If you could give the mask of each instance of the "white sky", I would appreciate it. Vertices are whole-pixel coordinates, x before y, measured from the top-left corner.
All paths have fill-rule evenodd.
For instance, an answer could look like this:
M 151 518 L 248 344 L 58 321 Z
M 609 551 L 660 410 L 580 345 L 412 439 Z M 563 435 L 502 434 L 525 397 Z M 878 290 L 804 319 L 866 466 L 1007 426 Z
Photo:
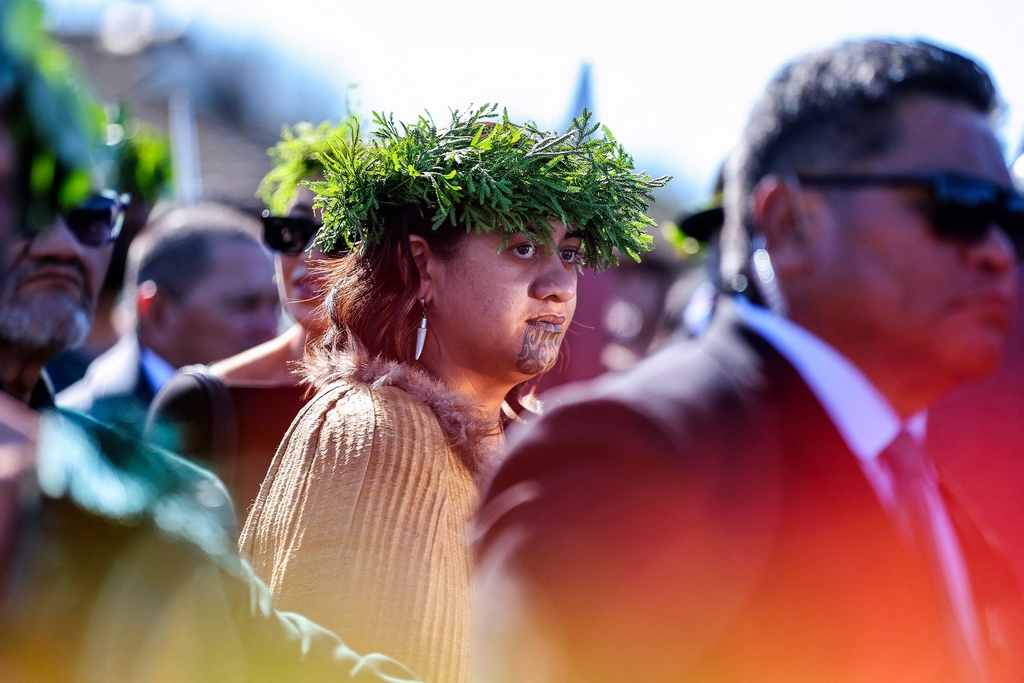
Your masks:
M 870 34 L 928 38 L 974 56 L 991 70 L 1009 106 L 1004 136 L 1010 156 L 1018 152 L 1024 125 L 1024 1 L 1012 0 L 716 0 L 648 3 L 568 0 L 466 1 L 392 0 L 153 0 L 158 6 L 201 17 L 203 22 L 229 32 L 279 38 L 297 57 L 322 63 L 340 92 L 355 83 L 351 98 L 364 116 L 371 111 L 394 112 L 398 120 L 412 119 L 427 109 L 442 121 L 450 109 L 498 101 L 514 119 L 532 119 L 544 128 L 562 128 L 568 116 L 582 62 L 591 62 L 595 118 L 608 125 L 641 167 L 653 175 L 675 175 L 673 195 L 685 202 L 700 202 L 708 194 L 717 167 L 738 134 L 754 97 L 780 65 L 800 52 L 848 37 Z M 91 0 L 51 0 L 50 5 L 87 3 Z

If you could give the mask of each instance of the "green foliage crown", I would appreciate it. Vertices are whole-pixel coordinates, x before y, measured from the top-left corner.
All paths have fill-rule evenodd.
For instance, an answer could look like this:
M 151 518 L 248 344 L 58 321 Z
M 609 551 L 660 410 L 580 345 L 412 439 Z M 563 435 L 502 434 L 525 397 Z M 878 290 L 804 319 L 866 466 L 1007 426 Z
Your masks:
M 0 107 L 4 112 L 6 125 L 19 149 L 19 160 L 17 197 L 22 203 L 22 225 L 30 234 L 46 229 L 51 223 L 55 209 L 71 207 L 84 199 L 96 184 L 97 156 L 101 146 L 105 115 L 99 103 L 86 91 L 76 67 L 64 49 L 43 30 L 43 8 L 34 0 L 4 0 L 0 5 Z
M 151 206 L 161 199 L 171 195 L 173 182 L 172 152 L 169 138 L 161 131 L 131 115 L 127 105 L 121 104 L 109 113 L 104 151 L 109 159 L 108 184 L 119 192 L 128 192 L 134 201 Z
M 283 215 L 301 182 L 311 180 L 323 174 L 323 166 L 319 156 L 331 152 L 331 140 L 342 140 L 350 134 L 352 125 L 358 126 L 354 118 L 338 123 L 324 121 L 317 124 L 302 122 L 282 129 L 281 139 L 268 151 L 273 167 L 262 180 L 255 194 L 274 215 Z
M 516 125 L 495 105 L 486 105 L 464 114 L 453 109 L 449 125 L 440 129 L 429 115 L 421 115 L 414 125 L 396 124 L 393 117 L 374 112 L 376 128 L 369 141 L 362 140 L 357 122 L 350 123 L 348 135 L 330 138 L 330 151 L 320 154 L 325 180 L 305 183 L 316 191 L 315 205 L 322 209 L 324 224 L 315 244 L 326 251 L 342 239 L 352 248 L 382 240 L 385 214 L 390 207 L 416 206 L 436 230 L 446 222 L 478 233 L 500 231 L 505 237 L 524 232 L 553 247 L 551 217 L 581 232 L 584 263 L 597 271 L 617 263 L 617 252 L 638 260 L 641 252 L 651 249 L 653 240 L 645 229 L 655 225 L 646 213 L 653 189 L 664 186 L 670 177 L 653 178 L 634 171 L 633 161 L 606 127 L 591 123 L 591 114 L 585 110 L 563 134 L 542 132 L 531 123 Z

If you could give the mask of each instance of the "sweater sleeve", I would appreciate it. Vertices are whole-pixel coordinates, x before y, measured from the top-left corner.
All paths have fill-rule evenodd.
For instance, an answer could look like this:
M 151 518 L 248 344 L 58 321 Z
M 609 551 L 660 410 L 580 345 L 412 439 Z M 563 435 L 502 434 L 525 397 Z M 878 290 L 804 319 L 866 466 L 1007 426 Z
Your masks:
M 246 524 L 241 541 L 242 552 L 269 586 L 282 609 L 299 612 L 335 631 L 358 652 L 380 652 L 404 662 L 426 681 L 465 681 L 469 648 L 470 582 L 471 558 L 466 535 L 479 495 L 472 476 L 446 442 L 438 421 L 427 406 L 396 387 L 371 388 L 344 386 L 325 391 L 301 413 L 285 437 Z

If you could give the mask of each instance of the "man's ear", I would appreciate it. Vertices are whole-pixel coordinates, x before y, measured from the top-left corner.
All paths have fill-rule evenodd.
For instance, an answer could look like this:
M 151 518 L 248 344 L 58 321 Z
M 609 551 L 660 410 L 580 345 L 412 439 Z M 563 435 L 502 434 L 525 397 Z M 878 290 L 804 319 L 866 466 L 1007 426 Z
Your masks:
M 770 174 L 759 181 L 754 190 L 754 221 L 765 237 L 773 267 L 781 272 L 801 269 L 807 265 L 811 256 L 809 250 L 814 241 L 815 225 L 811 215 L 812 208 L 797 179 Z
M 440 273 L 440 263 L 433 253 L 425 239 L 418 235 L 409 235 L 409 241 L 411 254 L 419 275 L 419 289 L 417 293 L 417 298 L 428 299 L 432 288 L 437 284 L 436 279 Z
M 160 346 L 166 329 L 175 322 L 170 319 L 173 313 L 170 309 L 174 305 L 153 281 L 146 281 L 138 285 L 135 294 L 135 313 L 140 334 L 146 344 L 155 348 Z

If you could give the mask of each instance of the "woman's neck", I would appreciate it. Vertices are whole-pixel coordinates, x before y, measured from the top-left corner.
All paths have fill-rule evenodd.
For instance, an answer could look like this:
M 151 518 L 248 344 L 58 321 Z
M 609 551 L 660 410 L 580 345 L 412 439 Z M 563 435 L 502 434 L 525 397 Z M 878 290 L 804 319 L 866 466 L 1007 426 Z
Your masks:
M 479 450 L 488 459 L 500 453 L 504 447 L 504 435 L 502 424 L 504 415 L 503 406 L 506 397 L 513 387 L 479 380 L 475 381 L 464 372 L 456 372 L 442 378 L 448 386 L 471 401 L 479 408 L 481 416 L 490 427 L 477 445 Z
M 473 373 L 464 368 L 431 361 L 425 358 L 420 362 L 426 370 L 443 381 L 452 389 L 468 399 L 479 408 L 481 416 L 496 426 L 500 424 L 502 417 L 502 406 L 508 393 L 516 385 L 499 382 L 492 378 Z

